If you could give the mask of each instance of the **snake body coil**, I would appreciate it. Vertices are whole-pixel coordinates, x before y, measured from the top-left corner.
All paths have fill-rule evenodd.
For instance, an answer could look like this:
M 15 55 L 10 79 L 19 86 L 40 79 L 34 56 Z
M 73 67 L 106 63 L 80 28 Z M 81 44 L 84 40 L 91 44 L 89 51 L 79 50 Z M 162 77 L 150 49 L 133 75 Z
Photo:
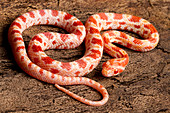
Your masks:
M 85 26 L 75 17 L 67 13 L 61 11 L 51 10 L 36 10 L 31 12 L 26 13 L 18 17 L 11 25 L 9 29 L 8 36 L 9 43 L 11 44 L 12 49 L 15 59 L 18 64 L 25 72 L 34 77 L 38 79 L 55 85 L 59 89 L 68 94 L 74 98 L 86 104 L 95 106 L 99 106 L 105 104 L 109 98 L 107 90 L 101 85 L 97 82 L 88 78 L 82 77 L 81 76 L 85 75 L 93 70 L 97 66 L 101 59 L 103 52 L 103 48 L 110 55 L 115 58 L 104 63 L 103 66 L 102 74 L 107 77 L 113 76 L 118 74 L 122 72 L 127 64 L 129 59 L 128 55 L 123 49 L 119 48 L 111 43 L 117 43 L 137 51 L 148 51 L 154 48 L 157 44 L 159 40 L 159 36 L 157 31 L 152 24 L 145 20 L 141 18 L 129 15 L 124 14 L 106 13 L 101 13 L 90 16 L 86 21 Z M 68 49 L 78 47 L 83 41 L 85 37 L 85 41 L 86 51 L 83 57 L 75 61 L 71 62 L 62 62 L 56 61 L 49 57 L 44 53 L 44 50 L 51 49 Z M 24 41 L 22 37 L 22 32 L 29 27 L 35 25 L 52 25 L 60 27 L 64 29 L 71 34 L 62 34 L 50 32 L 42 33 L 35 35 L 31 40 L 28 47 L 28 55 L 25 48 Z M 89 86 L 95 89 L 101 93 L 103 97 L 103 99 L 99 101 L 93 101 L 85 99 L 71 92 L 64 88 L 60 87 L 60 85 L 74 85 L 77 84 L 81 84 Z M 110 29 L 126 30 L 134 32 L 138 34 L 146 40 L 136 39 L 124 33 L 117 31 L 106 31 L 101 37 L 100 32 L 102 30 L 107 30 Z

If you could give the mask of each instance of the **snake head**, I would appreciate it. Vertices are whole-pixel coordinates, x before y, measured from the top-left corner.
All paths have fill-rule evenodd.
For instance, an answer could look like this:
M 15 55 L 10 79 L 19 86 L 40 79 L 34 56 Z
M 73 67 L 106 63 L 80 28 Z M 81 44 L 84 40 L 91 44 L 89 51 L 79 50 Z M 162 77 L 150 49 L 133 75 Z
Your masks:
M 114 59 L 110 59 L 112 60 L 108 60 L 108 61 L 103 63 L 102 68 L 102 72 L 103 76 L 108 77 L 115 76 L 121 73 L 121 71 L 122 73 L 125 68 L 126 67 L 121 66 L 119 62 L 118 62 Z

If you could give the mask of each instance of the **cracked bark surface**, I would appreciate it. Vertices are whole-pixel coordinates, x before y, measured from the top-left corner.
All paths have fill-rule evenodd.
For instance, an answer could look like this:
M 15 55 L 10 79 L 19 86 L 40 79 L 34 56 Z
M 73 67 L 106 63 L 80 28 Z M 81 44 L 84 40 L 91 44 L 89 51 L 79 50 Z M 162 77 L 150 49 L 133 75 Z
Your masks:
M 170 112 L 170 39 L 170 0 L 94 0 L 40 0 L 12 0 L 1 0 L 0 5 L 0 78 L 0 112 L 95 112 L 99 113 L 110 112 L 114 112 L 118 113 L 129 112 L 133 113 L 142 112 L 156 113 Z M 156 28 L 160 35 L 160 41 L 157 47 L 153 50 L 145 53 L 137 52 L 124 48 L 128 52 L 130 59 L 129 63 L 125 71 L 116 77 L 106 78 L 101 75 L 102 63 L 111 58 L 110 56 L 105 53 L 99 65 L 90 73 L 86 77 L 93 79 L 105 86 L 109 93 L 110 97 L 108 102 L 104 106 L 96 107 L 88 106 L 79 102 L 62 92 L 58 90 L 52 85 L 37 80 L 27 74 L 18 67 L 13 57 L 7 38 L 8 29 L 13 20 L 20 15 L 29 11 L 35 10 L 38 9 L 53 9 L 67 12 L 77 17 L 84 23 L 89 16 L 101 12 L 109 12 L 129 14 L 144 18 L 151 22 Z M 51 50 L 45 51 L 49 56 L 57 60 L 64 61 L 73 61 L 82 57 L 85 49 L 84 44 L 81 44 L 78 48 L 69 50 Z M 67 33 L 62 29 L 51 26 L 33 26 L 24 31 L 23 35 L 26 45 L 27 45 L 30 39 L 36 34 L 41 32 L 54 31 L 62 33 Z M 75 86 L 65 86 L 66 88 L 75 93 L 88 99 L 95 100 L 101 99 L 101 96 L 96 91 L 86 86 L 79 85 Z

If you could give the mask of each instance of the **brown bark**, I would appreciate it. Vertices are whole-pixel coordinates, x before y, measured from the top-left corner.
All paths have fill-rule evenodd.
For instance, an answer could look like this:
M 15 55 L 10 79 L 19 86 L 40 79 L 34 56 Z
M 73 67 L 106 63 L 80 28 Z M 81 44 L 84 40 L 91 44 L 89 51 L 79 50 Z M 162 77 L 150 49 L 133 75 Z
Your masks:
M 169 97 L 170 89 L 170 37 L 170 0 L 57 0 L 59 1 L 51 0 L 12 0 L 2 0 L 0 3 L 0 112 L 95 112 L 99 113 L 110 112 L 114 112 L 118 113 L 129 112 L 170 112 L 170 95 Z M 73 15 L 80 19 L 84 23 L 89 16 L 100 12 L 109 12 L 129 14 L 144 18 L 151 22 L 156 28 L 160 35 L 160 41 L 157 47 L 153 50 L 145 53 L 137 52 L 125 48 L 130 57 L 130 61 L 125 71 L 116 77 L 106 78 L 101 75 L 102 63 L 111 58 L 105 52 L 99 65 L 89 74 L 86 77 L 93 79 L 105 86 L 109 93 L 110 97 L 108 102 L 104 105 L 100 107 L 96 107 L 88 106 L 79 102 L 62 92 L 56 89 L 53 85 L 39 81 L 36 79 L 30 76 L 20 69 L 15 62 L 7 38 L 8 29 L 13 20 L 20 15 L 29 11 L 35 10 L 37 9 L 52 9 L 64 11 Z M 49 50 L 45 52 L 53 58 L 60 61 L 73 61 L 82 57 L 85 49 L 84 44 L 75 49 L 67 50 Z M 88 99 L 95 100 L 100 100 L 101 96 L 94 90 L 86 86 L 80 85 L 76 86 L 65 86 L 66 88 L 75 93 Z M 31 37 L 40 32 L 55 31 L 62 33 L 67 33 L 63 30 L 52 26 L 33 26 L 24 31 L 23 35 L 26 45 Z M 115 88 L 113 84 L 117 86 Z

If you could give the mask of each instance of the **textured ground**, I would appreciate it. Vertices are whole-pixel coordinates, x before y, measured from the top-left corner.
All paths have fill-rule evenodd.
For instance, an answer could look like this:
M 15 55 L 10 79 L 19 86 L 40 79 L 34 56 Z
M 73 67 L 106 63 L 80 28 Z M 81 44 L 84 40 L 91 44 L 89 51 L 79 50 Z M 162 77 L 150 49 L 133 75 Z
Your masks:
M 148 113 L 155 113 L 170 112 L 170 39 L 170 0 L 57 0 L 59 1 L 51 0 L 28 0 L 12 0 L 1 0 L 0 5 L 0 112 L 67 112 L 98 112 L 96 113 L 112 112 L 121 113 L 126 112 L 137 113 L 135 112 Z M 154 50 L 145 53 L 137 52 L 125 48 L 130 56 L 130 61 L 125 71 L 117 77 L 106 78 L 101 75 L 101 67 L 102 63 L 111 58 L 105 53 L 98 67 L 86 76 L 97 81 L 106 87 L 110 96 L 109 101 L 104 106 L 96 107 L 88 106 L 79 102 L 62 92 L 58 90 L 52 85 L 37 80 L 31 77 L 21 70 L 16 64 L 7 40 L 7 33 L 9 26 L 15 18 L 24 13 L 30 11 L 37 9 L 54 9 L 67 12 L 77 17 L 84 23 L 89 16 L 101 12 L 109 12 L 130 14 L 144 18 L 151 22 L 157 29 L 160 35 L 160 41 L 158 45 Z M 57 60 L 64 61 L 72 61 L 83 56 L 85 48 L 83 43 L 80 47 L 70 50 L 55 50 L 45 51 L 48 55 Z M 97 92 L 90 88 L 82 85 L 77 86 L 66 86 L 66 88 L 79 95 L 92 100 L 98 100 L 102 98 Z M 51 31 L 57 31 L 65 34 L 64 30 L 51 26 L 34 26 L 24 31 L 23 36 L 27 45 L 31 37 L 40 32 Z M 113 84 L 117 86 L 116 88 Z

